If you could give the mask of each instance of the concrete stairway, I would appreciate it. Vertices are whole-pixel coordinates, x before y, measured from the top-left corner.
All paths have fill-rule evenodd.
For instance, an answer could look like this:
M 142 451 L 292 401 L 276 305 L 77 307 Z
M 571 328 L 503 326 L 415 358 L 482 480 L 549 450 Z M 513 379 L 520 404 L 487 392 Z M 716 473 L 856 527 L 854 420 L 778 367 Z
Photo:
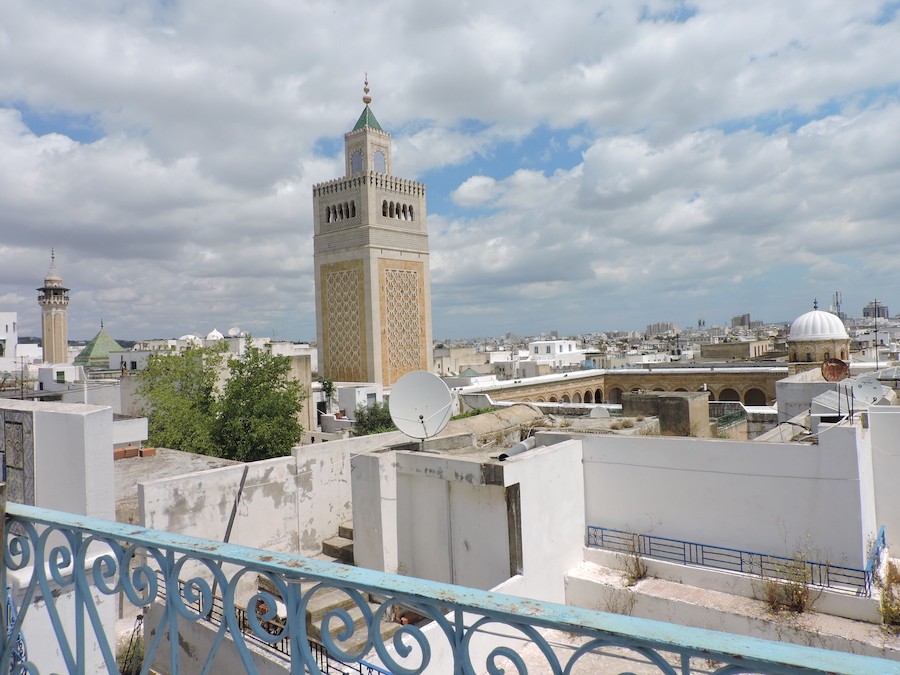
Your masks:
M 323 555 L 332 558 L 337 562 L 352 565 L 354 564 L 353 549 L 353 526 L 352 521 L 339 525 L 338 536 L 327 539 L 323 542 L 322 551 Z
M 336 617 L 330 621 L 330 633 L 339 648 L 349 653 L 356 653 L 361 649 L 367 638 L 366 620 L 363 611 L 351 597 L 338 589 L 323 588 L 314 592 L 307 606 L 306 616 L 307 632 L 309 638 L 317 642 L 322 643 L 321 627 L 323 619 L 329 612 L 342 610 L 346 611 L 354 627 L 353 633 L 347 641 L 338 641 L 338 634 L 344 630 L 343 621 Z M 314 558 L 348 565 L 353 565 L 353 525 L 351 521 L 339 526 L 338 535 L 323 542 L 322 553 Z M 381 639 L 387 641 L 402 626 L 389 620 L 381 623 Z M 259 577 L 259 589 L 278 595 L 278 591 L 271 585 L 265 577 Z M 301 592 L 305 594 L 314 588 L 318 582 L 304 581 L 300 583 Z M 368 607 L 374 614 L 380 605 L 371 601 L 372 597 L 366 597 Z

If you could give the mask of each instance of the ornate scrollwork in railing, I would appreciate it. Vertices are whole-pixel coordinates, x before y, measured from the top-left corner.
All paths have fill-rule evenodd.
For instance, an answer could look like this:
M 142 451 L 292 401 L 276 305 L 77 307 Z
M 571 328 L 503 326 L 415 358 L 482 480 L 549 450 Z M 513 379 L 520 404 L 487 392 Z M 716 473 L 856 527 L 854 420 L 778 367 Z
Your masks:
M 120 596 L 145 610 L 144 674 L 151 668 L 168 673 L 258 672 L 260 659 L 278 658 L 291 673 L 329 673 L 331 660 L 323 662 L 313 637 L 333 659 L 350 663 L 378 660 L 384 671 L 368 665 L 355 672 L 386 672 L 407 675 L 429 672 L 480 673 L 572 673 L 577 667 L 599 672 L 595 664 L 618 658 L 616 666 L 604 666 L 602 673 L 652 668 L 665 674 L 708 673 L 805 673 L 823 670 L 836 673 L 899 672 L 894 662 L 764 641 L 519 598 L 177 535 L 35 508 L 9 504 L 3 575 L 14 581 L 17 614 L 0 652 L 0 673 L 39 673 L 55 669 L 83 673 L 92 653 L 109 672 L 116 672 L 113 631 L 104 603 Z M 18 635 L 43 621 L 53 630 L 27 634 L 31 661 L 9 668 Z M 192 626 L 202 626 L 210 633 L 202 650 L 183 635 Z M 407 611 L 421 619 L 386 631 L 390 618 Z M 59 651 L 60 665 L 43 666 L 40 656 Z M 259 645 L 288 644 L 278 656 Z M 326 594 L 336 601 L 323 609 L 315 604 Z M 189 663 L 185 653 L 202 651 Z

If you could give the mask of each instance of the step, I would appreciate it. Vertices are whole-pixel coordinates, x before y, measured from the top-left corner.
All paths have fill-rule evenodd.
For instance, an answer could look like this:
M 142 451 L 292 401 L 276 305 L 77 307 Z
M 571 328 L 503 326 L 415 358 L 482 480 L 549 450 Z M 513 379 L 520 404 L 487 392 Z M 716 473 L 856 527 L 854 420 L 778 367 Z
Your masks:
M 309 599 L 306 609 L 306 615 L 307 623 L 315 625 L 319 624 L 323 616 L 329 611 L 339 609 L 350 609 L 357 608 L 357 603 L 347 593 L 337 589 L 327 587 L 316 591 L 312 595 Z M 311 586 L 302 589 L 305 594 Z
M 324 541 L 322 547 L 322 552 L 326 555 L 330 556 L 346 564 L 353 564 L 353 540 L 339 536 L 333 537 Z
M 353 521 L 348 521 L 339 525 L 338 534 L 341 537 L 352 540 L 353 538 Z
M 353 623 L 354 629 L 352 634 L 348 640 L 343 642 L 337 640 L 337 636 L 344 628 L 343 622 L 334 618 L 331 623 L 331 634 L 338 647 L 351 654 L 357 654 L 366 642 L 368 638 L 368 631 L 364 612 L 355 605 L 347 610 L 350 619 Z M 402 625 L 392 622 L 382 622 L 380 627 L 381 639 L 386 643 Z M 308 636 L 313 640 L 322 643 L 321 626 L 321 620 L 307 623 Z M 369 605 L 373 615 L 378 609 L 378 605 Z

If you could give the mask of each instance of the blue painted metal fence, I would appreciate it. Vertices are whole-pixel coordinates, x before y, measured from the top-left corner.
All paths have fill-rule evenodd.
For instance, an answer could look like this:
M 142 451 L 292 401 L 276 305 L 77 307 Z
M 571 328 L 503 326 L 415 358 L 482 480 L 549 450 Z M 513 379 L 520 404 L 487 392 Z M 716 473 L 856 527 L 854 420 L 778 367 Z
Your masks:
M 363 626 L 355 625 L 346 609 L 327 611 L 319 625 L 325 647 L 332 657 L 348 662 L 378 658 L 392 674 L 411 675 L 425 671 L 464 674 L 530 671 L 522 652 L 527 642 L 537 663 L 530 672 L 564 674 L 591 664 L 598 652 L 627 659 L 614 672 L 650 667 L 668 675 L 697 672 L 790 674 L 824 672 L 860 675 L 871 673 L 900 673 L 900 663 L 773 642 L 520 598 L 216 542 L 10 503 L 7 510 L 7 539 L 1 581 L 5 583 L 8 569 L 27 580 L 21 592 L 16 618 L 0 652 L 0 672 L 9 672 L 9 659 L 31 612 L 42 612 L 54 631 L 27 635 L 31 659 L 60 647 L 68 673 L 83 673 L 86 663 L 85 644 L 95 638 L 108 671 L 117 672 L 113 648 L 109 642 L 94 595 L 119 596 L 141 608 L 155 602 L 162 618 L 146 634 L 144 674 L 167 634 L 178 645 L 181 627 L 207 620 L 213 609 L 214 586 L 223 590 L 221 616 L 209 654 L 204 655 L 204 673 L 223 670 L 215 657 L 232 641 L 240 670 L 257 673 L 237 611 L 236 590 L 242 578 L 263 576 L 283 599 L 287 614 L 283 631 L 273 636 L 263 625 L 275 618 L 276 597 L 261 589 L 243 604 L 255 607 L 259 598 L 273 610 L 244 616 L 255 639 L 269 644 L 288 639 L 290 658 L 286 673 L 322 673 L 308 639 L 306 611 L 312 597 L 328 588 L 344 594 L 364 614 Z M 381 637 L 380 620 L 398 604 L 432 620 L 427 628 L 405 625 L 386 644 Z M 172 648 L 158 668 L 173 675 L 180 673 L 182 648 Z M 542 630 L 551 628 L 578 639 L 575 648 L 561 649 Z M 65 595 L 74 601 L 74 626 L 67 622 L 57 605 Z M 347 640 L 357 633 L 364 638 L 360 647 L 347 652 Z M 384 599 L 375 612 L 368 607 L 370 593 Z M 35 664 L 12 672 L 40 672 Z M 39 594 L 47 605 L 32 604 Z
M 588 545 L 627 554 L 634 554 L 682 564 L 695 565 L 777 579 L 796 581 L 799 572 L 806 583 L 831 589 L 838 592 L 869 596 L 872 590 L 875 572 L 885 545 L 885 527 L 881 527 L 865 568 L 856 568 L 753 552 L 595 526 L 588 526 Z

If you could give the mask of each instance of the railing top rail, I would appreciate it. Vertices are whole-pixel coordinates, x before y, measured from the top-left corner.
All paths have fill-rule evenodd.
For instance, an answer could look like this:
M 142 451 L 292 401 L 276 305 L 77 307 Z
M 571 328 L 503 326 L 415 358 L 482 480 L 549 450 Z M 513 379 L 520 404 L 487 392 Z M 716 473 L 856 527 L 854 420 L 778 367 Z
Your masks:
M 374 571 L 275 552 L 251 548 L 19 504 L 8 503 L 7 517 L 73 530 L 89 536 L 96 535 L 146 547 L 160 548 L 255 568 L 292 578 L 318 579 L 376 593 L 385 593 L 459 610 L 480 612 L 515 625 L 525 624 L 559 629 L 582 635 L 595 635 L 627 638 L 632 645 L 711 658 L 721 655 L 763 672 L 823 671 L 856 675 L 885 672 L 887 661 L 855 655 L 682 626 L 653 620 L 613 614 Z
M 813 565 L 827 566 L 831 569 L 864 573 L 870 570 L 852 567 L 835 565 L 829 562 L 821 562 L 801 560 L 797 561 L 791 558 L 774 554 L 755 552 L 715 545 L 645 534 L 636 533 L 598 526 L 589 525 L 587 530 L 597 530 L 632 536 L 637 536 L 684 545 L 693 546 L 740 554 L 759 556 L 766 559 L 789 562 L 801 562 Z

